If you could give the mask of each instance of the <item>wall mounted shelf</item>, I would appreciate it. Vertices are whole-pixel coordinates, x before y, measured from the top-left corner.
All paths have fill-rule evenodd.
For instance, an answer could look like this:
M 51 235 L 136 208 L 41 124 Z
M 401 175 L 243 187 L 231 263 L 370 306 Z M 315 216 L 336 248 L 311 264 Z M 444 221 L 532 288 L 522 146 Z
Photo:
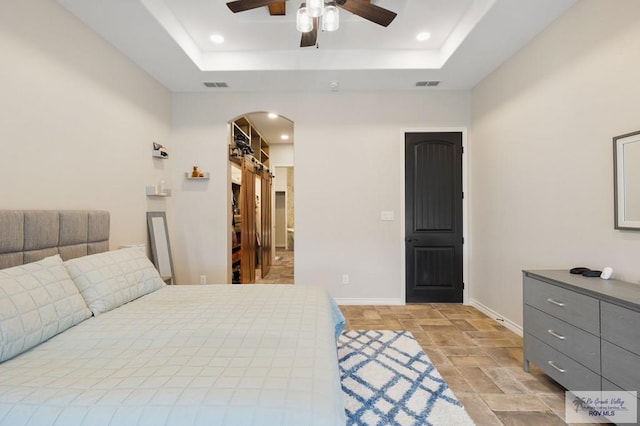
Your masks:
M 160 192 L 156 186 L 150 185 L 152 186 L 146 186 L 146 194 L 147 196 L 160 197 L 167 197 L 171 196 L 171 190 L 169 189 L 164 189 L 164 191 Z
M 209 172 L 205 172 L 204 171 L 203 176 L 197 177 L 193 177 L 190 172 L 185 172 L 185 178 L 188 180 L 209 180 L 210 178 L 210 174 Z
M 168 159 L 168 152 L 166 148 L 162 145 L 158 143 L 154 142 L 153 141 L 153 145 L 152 156 L 156 158 Z

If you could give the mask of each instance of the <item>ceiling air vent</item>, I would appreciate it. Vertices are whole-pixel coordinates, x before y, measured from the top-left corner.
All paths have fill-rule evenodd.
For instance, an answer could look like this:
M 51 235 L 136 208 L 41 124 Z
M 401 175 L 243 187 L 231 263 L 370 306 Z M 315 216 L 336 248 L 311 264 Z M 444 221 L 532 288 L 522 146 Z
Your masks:
M 205 82 L 203 83 L 206 87 L 213 88 L 227 88 L 229 87 L 227 83 L 225 82 Z
M 440 83 L 440 81 L 419 81 L 414 84 L 418 87 L 434 87 L 439 85 Z

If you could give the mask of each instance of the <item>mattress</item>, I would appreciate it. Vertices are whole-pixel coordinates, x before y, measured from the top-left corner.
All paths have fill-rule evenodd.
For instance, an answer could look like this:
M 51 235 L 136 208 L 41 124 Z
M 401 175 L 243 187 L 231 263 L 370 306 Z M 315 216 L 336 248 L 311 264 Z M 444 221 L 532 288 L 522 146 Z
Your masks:
M 0 425 L 345 425 L 345 415 L 337 364 L 333 302 L 325 290 L 315 287 L 266 285 L 236 286 L 168 286 L 103 314 L 86 320 L 15 358 L 0 364 Z

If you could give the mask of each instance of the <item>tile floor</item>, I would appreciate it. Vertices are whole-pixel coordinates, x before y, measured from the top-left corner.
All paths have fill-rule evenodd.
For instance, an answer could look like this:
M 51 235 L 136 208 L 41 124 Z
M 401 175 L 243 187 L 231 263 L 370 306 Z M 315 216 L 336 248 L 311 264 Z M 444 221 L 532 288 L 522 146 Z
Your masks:
M 383 306 L 340 306 L 347 320 L 347 329 L 376 329 L 407 330 L 411 332 L 464 406 L 471 417 L 478 426 L 521 426 L 547 426 L 564 425 L 564 389 L 533 366 L 532 373 L 525 373 L 522 368 L 522 339 L 517 335 L 473 307 L 461 305 L 434 305 Z M 293 264 L 293 251 L 278 250 L 270 272 L 265 279 L 258 279 L 256 283 L 294 283 Z
M 256 270 L 256 284 L 294 284 L 294 252 L 291 250 L 287 250 L 276 248 L 275 261 L 274 261 L 269 272 L 265 278 L 261 278 L 260 270 Z
M 522 370 L 522 339 L 517 335 L 473 307 L 461 305 L 433 305 L 379 306 L 340 306 L 346 318 L 348 329 L 385 329 L 410 331 L 464 406 L 476 425 L 546 425 L 564 425 L 564 389 L 533 366 L 531 375 Z

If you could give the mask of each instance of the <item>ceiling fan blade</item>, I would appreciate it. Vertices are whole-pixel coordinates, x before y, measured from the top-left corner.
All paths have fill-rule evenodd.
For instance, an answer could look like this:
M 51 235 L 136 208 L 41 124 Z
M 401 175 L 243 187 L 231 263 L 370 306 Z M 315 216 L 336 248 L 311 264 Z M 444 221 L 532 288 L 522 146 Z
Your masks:
M 308 47 L 315 46 L 317 42 L 317 38 L 319 21 L 317 17 L 313 17 L 313 29 L 307 33 L 303 33 L 301 38 L 300 47 Z
M 386 27 L 394 20 L 397 15 L 396 13 L 373 4 L 368 1 L 358 0 L 346 0 L 345 2 L 337 1 L 338 6 L 352 13 L 377 24 Z
M 234 0 L 236 1 L 227 2 L 227 5 L 232 12 L 235 13 L 241 12 L 269 5 L 273 3 L 278 3 L 284 0 Z

